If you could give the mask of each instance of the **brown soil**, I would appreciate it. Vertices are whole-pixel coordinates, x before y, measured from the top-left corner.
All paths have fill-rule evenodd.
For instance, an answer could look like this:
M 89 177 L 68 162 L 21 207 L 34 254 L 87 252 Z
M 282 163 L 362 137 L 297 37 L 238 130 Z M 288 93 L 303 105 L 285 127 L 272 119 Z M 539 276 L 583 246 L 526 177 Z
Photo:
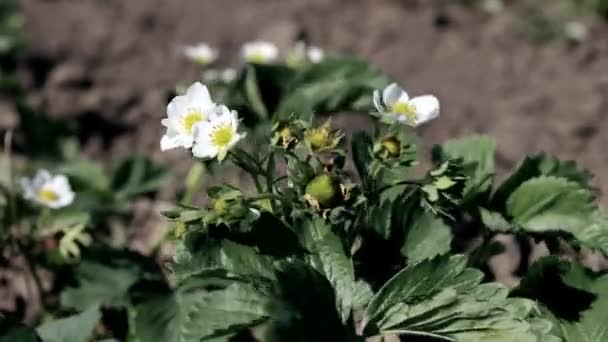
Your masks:
M 31 84 L 50 115 L 79 118 L 79 122 L 106 130 L 103 135 L 92 130 L 85 149 L 92 155 L 117 157 L 138 150 L 173 165 L 186 157 L 180 152 L 159 154 L 158 143 L 162 131 L 159 121 L 165 115 L 166 91 L 179 82 L 193 81 L 199 77 L 198 70 L 179 55 L 181 44 L 206 41 L 219 47 L 229 63 L 238 63 L 238 49 L 241 43 L 256 38 L 269 39 L 287 48 L 299 30 L 307 31 L 313 43 L 332 50 L 351 52 L 371 60 L 415 94 L 430 92 L 438 95 L 442 104 L 442 117 L 421 130 L 428 144 L 474 132 L 486 133 L 496 137 L 499 147 L 499 168 L 510 169 L 524 154 L 542 150 L 576 160 L 596 173 L 601 189 L 608 190 L 608 156 L 603 149 L 608 143 L 608 135 L 601 133 L 608 129 L 608 52 L 607 27 L 595 24 L 590 40 L 575 48 L 559 40 L 544 46 L 535 45 L 517 32 L 517 9 L 511 8 L 495 18 L 454 5 L 440 9 L 434 1 L 344 0 L 271 1 L 267 0 L 128 0 L 23 0 L 30 65 L 36 65 Z M 443 25 L 437 25 L 438 14 L 442 16 Z

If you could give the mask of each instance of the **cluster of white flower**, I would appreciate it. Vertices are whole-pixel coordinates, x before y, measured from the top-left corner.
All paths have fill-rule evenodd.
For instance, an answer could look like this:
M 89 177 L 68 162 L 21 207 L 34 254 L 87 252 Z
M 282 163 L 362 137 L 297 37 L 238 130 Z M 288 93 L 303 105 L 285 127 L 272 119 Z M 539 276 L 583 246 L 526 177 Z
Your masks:
M 280 54 L 278 47 L 273 43 L 265 41 L 252 41 L 244 44 L 241 49 L 241 56 L 245 62 L 257 64 L 265 64 L 277 62 L 279 60 Z M 199 43 L 199 44 L 183 47 L 183 53 L 187 58 L 203 66 L 209 65 L 216 61 L 219 56 L 219 52 L 217 48 L 212 47 L 206 43 Z M 307 45 L 303 42 L 298 42 L 295 46 L 292 54 L 296 54 L 304 60 L 314 63 L 318 63 L 323 60 L 325 54 L 322 48 Z M 222 79 L 220 72 L 216 74 L 209 74 L 209 77 L 214 76 L 214 80 L 218 79 Z
M 189 87 L 184 95 L 180 95 L 173 98 L 167 107 L 167 117 L 160 122 L 166 128 L 166 134 L 161 138 L 160 146 L 163 151 L 179 147 L 190 149 L 195 157 L 209 159 L 217 157 L 220 161 L 224 159 L 228 151 L 246 135 L 238 132 L 239 120 L 236 112 L 223 105 L 214 103 L 206 86 L 197 81 Z
M 54 209 L 58 209 L 69 205 L 73 202 L 75 195 L 66 176 L 62 175 L 53 175 L 48 171 L 43 169 L 38 171 L 33 179 L 23 178 L 20 181 L 24 198 L 40 205 Z
M 395 83 L 392 83 L 383 90 L 381 95 L 379 90 L 374 91 L 373 96 L 373 101 L 378 113 L 383 120 L 390 122 L 396 122 L 412 126 L 417 126 L 433 119 L 439 116 L 440 106 L 438 99 L 432 95 L 426 95 L 410 98 L 408 94 Z

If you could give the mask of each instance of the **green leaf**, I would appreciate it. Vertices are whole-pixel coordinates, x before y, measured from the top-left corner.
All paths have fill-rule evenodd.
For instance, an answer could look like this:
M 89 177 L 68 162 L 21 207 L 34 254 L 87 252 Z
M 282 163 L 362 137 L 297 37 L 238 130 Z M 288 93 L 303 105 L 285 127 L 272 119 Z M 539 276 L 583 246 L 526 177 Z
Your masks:
M 182 341 L 199 341 L 211 338 L 231 335 L 244 328 L 260 324 L 269 318 L 270 300 L 252 286 L 246 283 L 234 282 L 223 289 L 200 293 L 195 299 L 183 323 L 182 330 Z
M 123 199 L 142 194 L 157 191 L 168 175 L 168 173 L 166 169 L 153 163 L 152 161 L 143 156 L 135 155 L 120 162 L 114 171 L 111 182 L 111 188 L 116 192 L 117 196 Z
M 61 167 L 57 169 L 57 173 L 64 174 L 69 177 L 71 185 L 74 191 L 81 192 L 81 191 L 104 192 L 109 190 L 109 180 L 105 174 L 100 164 L 93 161 L 82 159 L 61 165 Z
M 341 319 L 340 314 L 336 309 L 336 300 L 334 290 L 329 282 L 320 272 L 308 265 L 301 262 L 291 262 L 281 264 L 276 274 L 277 282 L 276 299 L 277 303 L 272 306 L 272 319 L 269 323 L 267 333 L 262 340 L 272 342 L 290 341 L 295 342 L 322 341 L 351 341 L 347 337 L 347 333 Z
M 548 306 L 542 313 L 552 321 L 555 327 L 552 331 L 566 342 L 591 342 L 608 340 L 608 328 L 605 323 L 608 312 L 608 273 L 601 276 L 592 274 L 579 264 L 562 261 L 554 257 L 547 257 L 538 261 L 532 268 L 520 286 L 515 290 L 514 295 L 525 295 L 543 303 Z
M 496 191 L 492 199 L 492 208 L 502 211 L 506 206 L 506 202 L 509 196 L 523 183 L 528 180 L 541 176 L 552 176 L 565 178 L 571 181 L 578 183 L 583 187 L 588 187 L 592 177 L 590 173 L 586 170 L 579 168 L 574 161 L 562 161 L 552 156 L 545 154 L 539 154 L 534 156 L 529 156 L 520 162 L 513 174 L 506 179 Z
M 605 323 L 608 312 L 608 274 L 598 277 L 594 279 L 586 275 L 584 282 L 574 281 L 570 278 L 574 276 L 572 271 L 565 275 L 565 282 L 589 291 L 596 295 L 597 299 L 592 305 L 590 309 L 582 313 L 580 320 L 577 322 L 560 321 L 560 329 L 563 335 L 564 340 L 570 342 L 587 342 L 604 341 L 608 340 L 608 327 Z M 582 268 L 578 267 L 578 273 L 582 273 Z M 576 268 L 573 268 L 574 272 L 576 272 Z
M 329 280 L 335 290 L 336 296 L 336 305 L 341 315 L 343 323 L 347 321 L 351 314 L 355 293 L 355 278 L 353 266 L 351 259 L 346 255 L 343 244 L 338 236 L 331 231 L 331 227 L 317 216 L 303 222 L 300 227 L 300 233 L 304 242 L 304 246 L 312 253 L 309 257 L 309 263 Z
M 492 231 L 501 232 L 507 232 L 512 231 L 515 229 L 514 225 L 507 221 L 504 216 L 497 212 L 490 211 L 484 208 L 479 208 L 481 219 L 483 223 L 486 227 Z
M 405 243 L 402 248 L 401 252 L 411 262 L 432 258 L 438 255 L 444 254 L 450 250 L 452 238 L 452 233 L 450 227 L 445 224 L 441 218 L 429 212 L 424 212 L 413 219 L 413 223 L 407 232 Z
M 482 273 L 466 267 L 466 259 L 461 256 L 444 256 L 411 264 L 386 283 L 378 292 L 366 310 L 363 322 L 363 332 L 365 336 L 392 334 L 404 335 L 408 338 L 424 337 L 429 340 L 448 341 L 541 341 L 541 337 L 547 334 L 551 327 L 549 322 L 540 318 L 533 302 L 523 299 L 507 299 L 508 290 L 502 286 L 494 283 L 480 284 Z M 547 341 L 559 341 L 555 339 Z
M 126 305 L 128 302 L 127 294 L 129 289 L 140 277 L 136 269 L 113 267 L 105 265 L 92 261 L 84 260 L 78 266 L 76 270 L 76 277 L 79 283 L 79 287 L 72 287 L 68 288 L 61 293 L 61 303 L 63 307 L 72 308 L 78 310 L 82 310 L 97 305 Z
M 444 144 L 435 146 L 433 150 L 433 158 L 438 162 L 447 159 L 462 159 L 464 164 L 464 172 L 468 178 L 463 194 L 463 200 L 466 202 L 471 201 L 480 196 L 485 199 L 489 194 L 491 190 L 495 171 L 495 157 L 496 143 L 492 138 L 482 135 L 474 135 L 469 137 L 447 141 Z
M 594 202 L 594 195 L 588 190 L 582 187 L 577 183 L 569 181 L 563 178 L 549 177 L 538 177 L 525 182 L 512 193 L 507 202 L 506 211 L 513 221 L 527 231 L 537 232 L 565 230 L 574 234 L 579 230 L 583 229 L 588 222 L 590 217 L 597 208 Z
M 442 256 L 429 260 L 411 263 L 383 285 L 366 308 L 363 326 L 375 324 L 388 309 L 400 303 L 415 303 L 423 298 L 432 296 L 449 287 L 467 287 L 478 283 L 482 277 L 481 272 L 466 268 L 466 260 L 464 256 L 457 255 L 452 257 Z
M 553 314 L 559 318 L 574 321 L 579 320 L 581 312 L 589 308 L 595 297 L 592 293 L 580 289 L 565 282 L 563 276 L 572 270 L 576 265 L 566 261 L 561 260 L 555 256 L 548 256 L 540 259 L 534 263 L 522 279 L 520 283 L 516 288 L 512 290 L 512 296 L 528 298 L 544 304 Z M 586 281 L 590 278 L 587 277 L 581 277 Z
M 232 83 L 225 96 L 224 101 L 228 107 L 237 110 L 247 125 L 253 126 L 257 122 L 270 119 L 269 114 L 274 112 L 281 98 L 284 96 L 287 85 L 291 82 L 297 72 L 283 65 L 275 65 L 249 64 L 236 81 Z
M 274 279 L 274 270 L 271 258 L 257 253 L 253 248 L 246 246 L 227 240 L 221 240 L 205 239 L 197 244 L 195 250 L 190 251 L 182 246 L 179 247 L 174 257 L 174 261 L 171 267 L 176 281 L 180 282 L 193 275 L 201 273 L 220 270 L 226 272 L 227 275 L 253 277 L 270 279 Z
M 575 232 L 570 232 L 582 244 L 589 248 L 602 251 L 604 255 L 608 255 L 608 216 L 603 210 L 599 210 L 590 215 L 589 222 L 583 229 L 578 230 Z
M 101 318 L 101 314 L 96 306 L 94 306 L 79 314 L 61 319 L 47 322 L 38 327 L 37 330 L 44 342 L 87 342 L 91 340 L 95 327 Z
M 34 329 L 21 324 L 17 324 L 6 326 L 7 322 L 3 321 L 0 315 L 0 342 L 40 342 L 42 341 Z
M 300 118 L 306 120 L 311 118 L 313 113 L 326 113 L 342 111 L 367 111 L 372 108 L 371 98 L 370 94 L 376 89 L 380 89 L 389 84 L 388 78 L 367 62 L 347 57 L 326 58 L 323 62 L 311 65 L 296 76 L 286 89 L 286 96 L 282 98 L 275 112 L 275 118 L 286 119 L 293 113 L 299 114 Z

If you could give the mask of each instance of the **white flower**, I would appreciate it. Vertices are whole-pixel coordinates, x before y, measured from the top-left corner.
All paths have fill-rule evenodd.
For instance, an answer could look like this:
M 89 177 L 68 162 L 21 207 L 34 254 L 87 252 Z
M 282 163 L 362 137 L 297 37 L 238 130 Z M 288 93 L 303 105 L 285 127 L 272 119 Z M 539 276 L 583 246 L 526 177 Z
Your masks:
M 75 195 L 71 188 L 67 177 L 63 175 L 51 175 L 48 171 L 43 169 L 38 171 L 33 179 L 24 178 L 20 180 L 21 186 L 23 190 L 23 195 L 25 199 L 30 200 L 38 204 L 54 209 L 61 208 L 69 205 L 73 202 Z
M 225 83 L 231 83 L 237 76 L 237 72 L 235 69 L 231 68 L 227 68 L 220 72 L 220 79 Z
M 219 54 L 218 50 L 212 47 L 205 43 L 200 43 L 196 45 L 188 46 L 184 47 L 183 52 L 186 57 L 191 60 L 201 65 L 207 65 L 213 63 L 217 58 Z
M 318 47 L 314 46 L 309 46 L 306 42 L 302 41 L 298 41 L 294 46 L 287 56 L 286 61 L 287 65 L 296 68 L 301 66 L 309 62 L 312 63 L 319 63 L 324 59 L 325 55 L 324 50 Z
M 324 58 L 325 54 L 324 50 L 318 47 L 314 46 L 309 46 L 307 49 L 306 54 L 309 61 L 313 63 L 317 63 L 321 62 Z
M 167 106 L 167 117 L 161 121 L 161 124 L 167 128 L 166 134 L 161 139 L 160 146 L 162 151 L 178 147 L 191 148 L 193 144 L 193 134 L 195 125 L 208 119 L 211 114 L 216 110 L 216 105 L 211 98 L 207 87 L 197 81 L 189 87 L 184 95 L 174 97 Z
M 401 123 L 416 126 L 438 117 L 440 109 L 439 101 L 435 96 L 429 95 L 420 96 L 410 99 L 407 93 L 399 87 L 396 83 L 392 83 L 384 89 L 381 96 L 378 90 L 374 91 L 373 98 L 374 105 L 383 118 L 391 120 L 395 120 Z
M 484 0 L 482 4 L 482 9 L 489 14 L 496 15 L 500 13 L 504 10 L 504 4 L 502 0 Z
M 238 130 L 239 120 L 236 111 L 230 111 L 226 106 L 220 106 L 218 112 L 211 115 L 210 119 L 196 125 L 194 136 L 194 144 L 192 152 L 195 157 L 208 159 L 216 157 L 221 161 L 225 158 L 229 150 L 241 140 L 247 134 L 239 133 Z
M 577 21 L 571 21 L 566 23 L 564 27 L 564 33 L 568 39 L 576 42 L 580 42 L 586 39 L 588 35 L 588 27 L 584 23 Z
M 260 64 L 269 63 L 274 61 L 278 58 L 279 54 L 279 50 L 273 43 L 262 41 L 256 41 L 252 42 L 249 42 L 243 45 L 242 50 L 242 55 L 245 60 L 250 63 L 256 63 Z

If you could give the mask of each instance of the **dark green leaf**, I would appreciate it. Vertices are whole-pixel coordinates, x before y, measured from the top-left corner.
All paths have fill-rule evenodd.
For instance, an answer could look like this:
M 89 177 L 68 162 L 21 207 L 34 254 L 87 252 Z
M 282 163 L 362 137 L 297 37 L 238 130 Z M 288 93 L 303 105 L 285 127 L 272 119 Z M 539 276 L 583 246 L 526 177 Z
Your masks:
M 594 194 L 577 183 L 569 181 L 563 178 L 549 177 L 538 177 L 525 182 L 512 193 L 508 199 L 506 209 L 513 222 L 527 231 L 535 232 L 558 231 L 562 230 L 573 234 L 575 237 L 589 225 L 591 216 L 597 211 L 597 206 L 594 202 Z
M 305 246 L 311 253 L 309 260 L 310 264 L 327 278 L 334 288 L 336 295 L 336 304 L 344 322 L 350 317 L 353 306 L 355 287 L 355 278 L 352 262 L 345 252 L 344 247 L 338 236 L 331 231 L 331 227 L 320 218 L 314 217 L 303 222 L 299 229 Z
M 116 192 L 118 197 L 125 198 L 151 192 L 158 190 L 168 175 L 167 170 L 155 164 L 150 160 L 141 156 L 134 156 L 121 161 L 113 173 L 111 184 L 111 188 Z
M 282 99 L 275 112 L 279 119 L 286 119 L 293 113 L 298 113 L 303 120 L 310 119 L 313 113 L 327 113 L 341 111 L 369 111 L 372 107 L 370 94 L 376 89 L 380 89 L 388 85 L 389 81 L 386 76 L 366 62 L 346 57 L 326 58 L 322 63 L 314 64 L 297 75 L 289 85 L 286 91 L 286 96 Z
M 488 136 L 478 135 L 474 135 L 469 137 L 459 139 L 451 140 L 441 145 L 435 146 L 433 153 L 434 159 L 438 162 L 447 159 L 462 159 L 464 168 L 464 174 L 468 177 L 462 198 L 465 202 L 474 200 L 479 196 L 486 199 L 489 195 L 492 187 L 495 170 L 495 154 L 496 144 L 494 140 Z
M 452 238 L 452 233 L 450 227 L 444 223 L 441 218 L 429 212 L 424 212 L 413 219 L 414 220 L 407 232 L 406 239 L 402 249 L 402 254 L 407 257 L 410 262 L 418 261 L 432 258 L 438 255 L 444 254 L 450 250 Z
M 583 187 L 588 187 L 590 181 L 592 176 L 588 171 L 578 167 L 574 161 L 561 161 L 554 157 L 546 154 L 540 154 L 527 157 L 519 163 L 514 173 L 506 179 L 496 191 L 492 199 L 492 207 L 501 211 L 506 207 L 506 202 L 508 198 L 522 183 L 533 178 L 541 176 L 552 176 L 565 178 L 571 181 L 578 183 Z
M 90 308 L 79 314 L 57 320 L 47 322 L 38 327 L 37 330 L 44 342 L 87 342 L 91 340 L 95 328 L 101 317 L 101 314 L 96 306 Z
M 78 266 L 76 270 L 76 277 L 79 283 L 79 287 L 72 287 L 68 288 L 61 293 L 61 302 L 62 306 L 79 310 L 83 310 L 96 305 L 126 305 L 128 302 L 127 294 L 130 287 L 139 279 L 139 275 L 138 271 L 132 268 L 121 268 L 108 266 L 97 262 L 84 260 Z

